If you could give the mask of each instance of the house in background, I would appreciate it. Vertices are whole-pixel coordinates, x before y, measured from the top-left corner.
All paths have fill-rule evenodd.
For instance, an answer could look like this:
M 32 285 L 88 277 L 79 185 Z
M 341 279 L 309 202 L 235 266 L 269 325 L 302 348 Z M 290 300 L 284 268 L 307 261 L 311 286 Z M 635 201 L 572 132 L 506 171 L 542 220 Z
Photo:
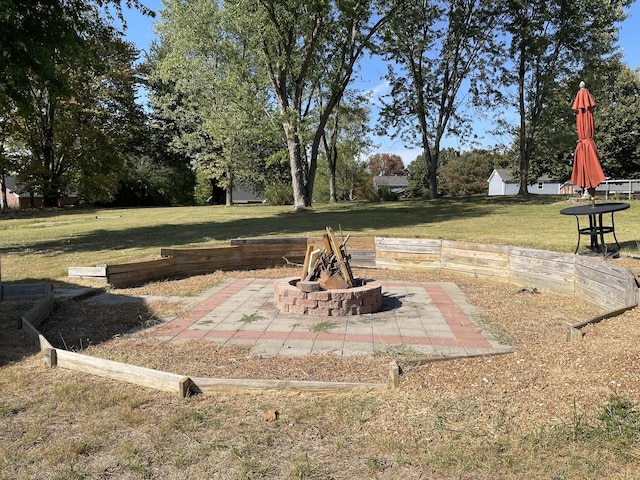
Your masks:
M 256 195 L 252 187 L 245 185 L 241 185 L 234 187 L 232 193 L 232 199 L 234 204 L 247 204 L 264 203 L 266 198 Z
M 248 185 L 234 185 L 231 196 L 232 204 L 251 204 L 264 203 L 266 198 L 256 195 L 253 188 Z M 209 205 L 226 205 L 226 191 L 220 186 L 215 178 L 210 178 L 211 186 L 211 196 L 207 198 L 206 203 Z
M 40 194 L 28 192 L 17 183 L 17 178 L 14 176 L 5 176 L 7 196 L 7 208 L 14 209 L 42 208 L 43 204 L 43 199 Z M 59 198 L 59 207 L 73 206 L 77 203 L 78 199 L 76 195 L 74 194 Z M 0 202 L 3 202 L 2 197 L 0 194 Z
M 378 190 L 378 188 L 383 187 L 388 188 L 391 192 L 396 194 L 401 197 L 404 193 L 408 185 L 408 176 L 374 176 L 373 179 L 373 186 L 374 190 Z
M 517 195 L 519 190 L 519 182 L 511 174 L 507 169 L 494 169 L 488 180 L 489 188 L 488 196 L 494 196 Z M 537 182 L 527 186 L 528 193 L 533 194 L 559 195 L 563 186 L 560 182 L 556 181 L 547 174 L 538 177 Z

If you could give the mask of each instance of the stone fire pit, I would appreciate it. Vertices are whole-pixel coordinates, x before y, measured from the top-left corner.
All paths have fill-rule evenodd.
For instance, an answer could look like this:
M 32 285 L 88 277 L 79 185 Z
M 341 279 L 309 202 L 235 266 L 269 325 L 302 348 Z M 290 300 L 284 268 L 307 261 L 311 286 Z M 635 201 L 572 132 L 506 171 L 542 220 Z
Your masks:
M 376 312 L 382 307 L 382 286 L 380 282 L 357 279 L 353 288 L 341 289 L 322 290 L 318 282 L 308 281 L 300 281 L 300 277 L 290 277 L 274 282 L 274 299 L 276 308 L 283 313 L 288 313 L 300 315 L 325 316 L 339 316 L 369 314 Z
M 276 308 L 282 312 L 300 315 L 325 316 L 340 316 L 370 314 L 379 310 L 382 306 L 382 285 L 378 282 L 354 278 L 349 264 L 350 257 L 347 253 L 346 246 L 349 236 L 338 242 L 332 229 L 327 227 L 321 246 L 307 245 L 301 277 L 289 277 L 274 283 L 274 298 Z

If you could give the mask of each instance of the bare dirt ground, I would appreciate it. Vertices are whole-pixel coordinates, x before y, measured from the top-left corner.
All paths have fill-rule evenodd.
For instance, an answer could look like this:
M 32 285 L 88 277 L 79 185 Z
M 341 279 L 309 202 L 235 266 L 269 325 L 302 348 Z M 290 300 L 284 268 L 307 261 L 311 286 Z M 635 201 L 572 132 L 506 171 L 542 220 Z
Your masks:
M 192 478 L 636 478 L 640 477 L 640 442 L 621 445 L 612 440 L 582 435 L 597 423 L 602 406 L 616 397 L 640 404 L 640 314 L 637 308 L 584 329 L 584 339 L 567 342 L 567 327 L 603 312 L 594 306 L 557 293 L 524 291 L 516 286 L 439 273 L 363 271 L 365 277 L 427 281 L 454 281 L 482 312 L 483 326 L 516 348 L 514 354 L 454 360 L 412 366 L 416 358 L 390 354 L 368 358 L 308 357 L 260 359 L 240 347 L 226 348 L 203 342 L 161 343 L 144 329 L 127 334 L 131 328 L 148 326 L 179 313 L 184 306 L 174 297 L 191 294 L 214 284 L 225 276 L 274 277 L 290 276 L 290 270 L 276 269 L 249 272 L 230 272 L 150 284 L 139 288 L 116 291 L 124 295 L 154 295 L 173 298 L 145 305 L 91 306 L 70 302 L 63 304 L 47 324 L 45 333 L 51 342 L 89 354 L 188 375 L 234 378 L 262 378 L 360 382 L 387 382 L 389 359 L 397 360 L 403 371 L 400 388 L 383 394 L 323 396 L 274 394 L 209 396 L 178 401 L 150 392 L 132 393 L 130 387 L 70 372 L 44 370 L 32 347 L 19 346 L 22 339 L 7 333 L 9 345 L 0 364 L 0 386 L 36 380 L 41 387 L 24 386 L 34 398 L 44 401 L 53 390 L 55 398 L 72 399 L 73 407 L 50 406 L 45 414 L 40 406 L 37 417 L 53 423 L 52 438 L 58 438 L 59 430 L 68 429 L 61 443 L 73 452 L 59 458 L 49 454 L 39 460 L 59 476 L 34 475 L 27 461 L 7 460 L 0 468 L 0 477 L 15 470 L 20 478 L 82 478 L 63 475 L 71 463 L 78 473 L 104 478 L 166 478 L 177 474 Z M 21 414 L 37 408 L 14 391 L 0 398 L 0 431 L 31 457 L 44 441 L 17 419 Z M 640 273 L 640 260 L 621 258 L 610 261 Z M 264 413 L 277 409 L 277 421 L 265 422 Z M 96 399 L 96 390 L 115 400 Z M 83 421 L 91 436 L 74 425 Z M 129 414 L 117 406 L 133 405 Z

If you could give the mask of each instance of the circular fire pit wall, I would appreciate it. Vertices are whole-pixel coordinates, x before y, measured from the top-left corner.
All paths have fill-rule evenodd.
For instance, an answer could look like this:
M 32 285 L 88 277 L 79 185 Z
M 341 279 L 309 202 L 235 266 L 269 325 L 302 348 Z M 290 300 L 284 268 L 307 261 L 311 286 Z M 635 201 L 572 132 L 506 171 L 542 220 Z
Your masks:
M 378 311 L 382 306 L 382 284 L 376 281 L 368 282 L 360 279 L 356 279 L 356 287 L 344 289 L 321 290 L 318 282 L 303 282 L 297 277 L 291 277 L 275 282 L 274 288 L 274 299 L 276 308 L 283 313 L 287 313 L 320 316 L 338 316 L 368 314 Z

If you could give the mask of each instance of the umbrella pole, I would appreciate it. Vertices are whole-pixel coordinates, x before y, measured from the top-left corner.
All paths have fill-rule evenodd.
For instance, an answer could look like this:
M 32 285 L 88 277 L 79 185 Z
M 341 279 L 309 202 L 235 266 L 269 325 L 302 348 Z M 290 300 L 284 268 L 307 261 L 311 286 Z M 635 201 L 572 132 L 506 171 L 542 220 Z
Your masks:
M 594 207 L 595 207 L 595 188 L 592 187 L 587 190 L 591 198 L 591 206 Z

